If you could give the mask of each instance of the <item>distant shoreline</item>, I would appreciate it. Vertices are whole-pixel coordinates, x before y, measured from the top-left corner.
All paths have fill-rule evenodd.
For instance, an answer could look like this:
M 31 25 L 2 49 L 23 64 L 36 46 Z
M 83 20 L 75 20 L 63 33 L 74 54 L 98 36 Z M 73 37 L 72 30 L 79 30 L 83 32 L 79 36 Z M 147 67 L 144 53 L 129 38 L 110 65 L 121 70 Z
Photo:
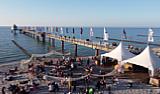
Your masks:
M 32 27 L 37 26 L 43 27 L 47 26 L 60 27 L 67 27 L 72 28 L 73 27 L 77 28 L 81 27 L 88 28 L 88 27 L 101 28 L 105 27 L 108 28 L 123 28 L 127 29 L 128 28 L 132 28 L 136 29 L 137 27 L 137 29 L 144 28 L 148 28 L 152 27 L 154 29 L 159 29 L 160 27 L 144 26 L 106 26 L 108 25 L 104 26 L 64 26 L 50 25 L 18 25 L 19 27 L 28 26 L 32 26 L 30 27 L 34 26 Z M 0 25 L 0 27 L 12 27 L 12 25 Z

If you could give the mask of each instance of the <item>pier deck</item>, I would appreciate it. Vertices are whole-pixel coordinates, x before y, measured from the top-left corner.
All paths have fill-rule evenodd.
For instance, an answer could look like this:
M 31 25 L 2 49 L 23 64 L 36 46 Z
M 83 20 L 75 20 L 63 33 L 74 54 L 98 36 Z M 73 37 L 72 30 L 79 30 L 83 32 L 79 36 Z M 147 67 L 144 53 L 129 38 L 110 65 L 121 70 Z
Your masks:
M 108 52 L 110 51 L 115 47 L 107 45 L 98 43 L 98 42 L 91 41 L 87 41 L 83 39 L 79 39 L 65 36 L 60 36 L 52 34 L 45 34 L 45 37 L 56 40 L 62 41 L 62 53 L 64 49 L 64 42 L 68 42 L 72 44 L 75 44 L 76 45 L 75 48 L 75 53 L 77 53 L 77 45 L 85 46 L 86 47 L 90 48 L 95 49 L 95 53 L 97 57 L 99 54 L 99 50 L 105 51 Z M 39 36 L 37 37 L 42 37 L 41 34 L 43 33 L 37 32 L 36 32 L 28 30 L 23 30 L 23 32 L 28 34 L 32 36 L 37 36 L 35 37 Z M 134 43 L 141 44 L 147 44 L 147 42 L 143 42 L 130 40 L 123 40 L 110 38 L 109 40 L 121 41 Z M 152 49 L 155 53 L 159 53 L 156 55 L 160 56 L 159 51 L 159 50 Z M 151 45 L 156 46 L 160 46 L 160 44 L 152 43 L 148 44 Z
M 87 41 L 82 39 L 72 38 L 62 36 L 58 36 L 53 34 L 46 34 L 46 37 L 52 39 L 58 40 L 71 43 L 74 44 L 80 45 L 83 46 L 90 48 L 95 49 L 106 51 L 108 52 L 109 51 L 113 48 L 108 46 L 110 45 L 99 44 L 98 42 Z M 37 36 L 41 36 L 41 33 L 36 32 L 32 31 L 25 31 L 27 30 L 23 31 L 23 32 L 32 34 L 33 35 Z

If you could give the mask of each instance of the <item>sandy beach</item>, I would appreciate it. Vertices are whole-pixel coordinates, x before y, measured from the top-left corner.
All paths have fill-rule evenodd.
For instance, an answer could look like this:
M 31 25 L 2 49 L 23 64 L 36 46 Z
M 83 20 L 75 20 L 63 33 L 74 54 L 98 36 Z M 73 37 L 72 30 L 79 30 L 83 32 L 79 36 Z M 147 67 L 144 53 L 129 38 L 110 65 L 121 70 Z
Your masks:
M 105 83 L 106 81 L 105 86 L 101 86 L 100 89 L 96 89 L 96 85 L 99 80 L 103 78 L 91 77 L 87 86 L 88 87 L 94 88 L 95 92 L 95 94 L 159 94 L 160 90 L 159 87 L 154 87 L 145 83 L 140 83 L 138 80 L 136 83 L 136 79 L 132 79 L 128 77 L 121 76 L 117 76 L 118 81 L 117 81 L 113 83 L 111 80 L 113 80 L 112 77 L 109 76 L 104 78 Z M 21 84 L 19 83 L 23 81 L 21 80 L 25 80 L 28 79 L 28 73 L 20 73 L 23 71 L 19 70 L 20 66 L 20 63 L 16 62 L 15 62 L 13 63 L 4 64 L 0 65 L 0 74 L 1 72 L 0 79 L 0 88 L 1 90 L 4 85 L 7 88 L 8 88 L 10 84 L 19 84 L 19 86 L 25 86 L 25 84 Z M 48 77 L 47 83 L 46 81 L 40 80 L 40 84 L 33 90 L 28 93 L 29 94 L 67 94 L 64 92 L 68 92 L 68 86 L 66 85 L 62 85 L 60 81 L 61 80 L 50 78 Z M 74 85 L 70 88 L 72 88 L 71 90 L 73 94 L 84 94 L 84 93 L 86 86 L 83 81 L 83 79 L 81 80 L 76 80 L 78 81 L 76 87 L 76 91 L 73 91 Z M 6 76 L 5 72 L 6 73 L 10 72 L 8 71 L 13 69 L 17 66 L 19 71 L 18 71 L 11 76 L 20 77 L 21 75 L 23 79 L 8 81 L 4 80 L 4 79 Z M 48 83 L 52 82 L 55 81 L 59 86 L 59 91 L 51 92 L 48 91 Z M 78 75 L 78 73 L 82 73 L 82 74 L 86 71 L 79 71 L 84 69 L 81 68 L 88 65 L 85 64 L 81 66 L 83 67 L 78 67 L 74 70 L 73 71 L 73 77 L 79 77 L 74 75 Z M 44 67 L 49 67 L 53 69 L 54 68 L 53 65 L 49 65 L 51 66 L 46 66 Z M 8 92 L 10 91 L 7 89 L 5 90 L 9 93 L 6 94 L 12 94 Z M 129 82 L 132 82 L 132 86 L 131 88 Z M 45 59 L 46 61 L 50 61 L 50 59 Z M 108 90 L 108 87 L 111 87 L 111 90 Z M 94 66 L 93 69 L 99 67 Z M 94 70 L 94 73 L 97 73 L 95 72 L 99 70 Z M 69 72 L 65 72 L 64 75 L 67 73 Z M 53 60 L 54 62 L 58 59 L 55 59 L 55 61 Z M 31 61 L 34 62 L 38 62 L 36 61 Z M 84 60 L 83 62 L 85 62 Z M 54 64 L 56 64 L 55 62 Z M 8 75 L 10 75 L 9 73 Z

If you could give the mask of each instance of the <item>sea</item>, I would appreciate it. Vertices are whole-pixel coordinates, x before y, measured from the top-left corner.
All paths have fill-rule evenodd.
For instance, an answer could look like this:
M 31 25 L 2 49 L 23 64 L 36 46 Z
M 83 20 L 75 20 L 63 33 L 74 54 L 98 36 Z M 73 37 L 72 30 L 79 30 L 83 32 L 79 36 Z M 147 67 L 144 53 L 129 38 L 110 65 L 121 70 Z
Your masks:
M 11 27 L 2 27 L 1 25 L 0 30 L 0 63 L 18 62 L 19 61 L 30 58 L 24 54 L 13 42 L 12 44 L 12 40 L 14 40 L 21 46 L 26 49 L 29 53 L 36 54 L 43 54 L 48 52 L 48 48 L 50 45 L 49 43 L 45 43 L 45 44 L 25 35 L 21 34 L 17 31 L 17 33 L 16 35 L 11 32 Z M 103 33 L 104 28 L 102 27 L 93 27 L 93 35 L 94 36 L 90 37 L 90 27 L 85 27 L 84 26 L 82 36 L 80 33 L 80 27 L 74 27 L 75 31 L 73 35 L 72 29 L 73 31 L 73 27 L 68 27 L 68 32 L 65 32 L 65 28 L 67 27 L 63 27 L 64 29 L 64 35 L 67 36 L 79 38 L 84 39 L 84 40 L 89 39 L 96 42 L 101 43 L 103 42 Z M 138 36 L 141 35 L 147 35 L 148 33 L 148 29 L 150 28 L 140 28 L 126 27 L 125 30 L 127 36 L 127 40 L 130 40 L 143 42 L 147 42 L 147 37 L 145 36 Z M 109 36 L 109 38 L 122 39 L 124 27 L 107 27 L 106 30 L 108 32 Z M 78 56 L 90 56 L 95 54 L 95 53 L 94 49 L 89 48 L 81 46 L 78 46 Z M 152 28 L 154 32 L 155 37 L 154 38 L 154 42 L 152 43 L 159 44 L 160 44 L 160 28 Z M 65 43 L 65 49 L 66 51 L 72 53 L 70 54 L 74 54 L 74 45 L 69 43 Z M 142 48 L 145 48 L 147 44 L 125 43 L 127 48 L 127 45 L 129 44 L 134 45 L 134 46 Z M 52 49 L 55 50 L 60 50 L 61 48 L 61 42 L 57 40 L 56 41 L 56 47 Z M 119 41 L 109 40 L 109 43 L 115 42 L 119 43 Z M 62 57 L 60 56 L 54 55 L 53 58 L 58 57 Z M 106 53 L 103 51 L 99 52 L 102 53 Z M 157 46 L 151 46 L 154 47 L 159 47 Z M 59 33 L 56 34 L 60 34 L 60 31 Z

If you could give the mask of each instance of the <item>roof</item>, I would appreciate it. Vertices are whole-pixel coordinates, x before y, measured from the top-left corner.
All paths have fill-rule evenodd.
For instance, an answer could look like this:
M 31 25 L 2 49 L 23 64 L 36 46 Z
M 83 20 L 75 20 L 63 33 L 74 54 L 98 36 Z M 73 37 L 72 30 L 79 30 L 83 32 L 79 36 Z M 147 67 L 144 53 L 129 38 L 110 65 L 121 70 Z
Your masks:
M 142 51 L 144 52 L 142 52 L 138 55 L 134 57 L 127 60 L 121 61 L 124 63 L 130 62 L 129 63 L 137 65 L 142 66 L 149 69 L 150 70 L 154 73 L 154 70 L 158 68 L 160 68 L 160 60 L 150 49 L 149 45 Z
M 124 46 L 123 42 L 121 41 L 119 45 L 114 49 L 110 52 L 108 53 L 103 54 L 100 56 L 103 56 L 113 58 L 119 60 L 117 61 L 122 61 L 132 57 L 135 56 L 135 55 L 128 51 Z

